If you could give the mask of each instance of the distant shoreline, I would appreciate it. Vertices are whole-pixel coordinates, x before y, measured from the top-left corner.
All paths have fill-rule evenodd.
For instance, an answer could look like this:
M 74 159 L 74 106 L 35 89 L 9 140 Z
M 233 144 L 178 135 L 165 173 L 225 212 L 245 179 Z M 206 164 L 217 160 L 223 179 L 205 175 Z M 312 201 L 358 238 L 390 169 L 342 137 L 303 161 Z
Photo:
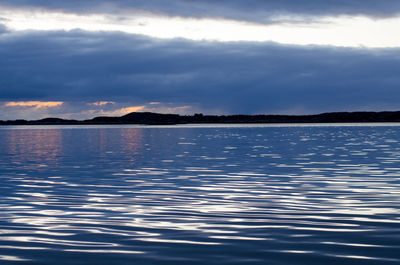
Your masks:
M 48 118 L 37 120 L 14 120 L 0 121 L 0 125 L 122 125 L 126 124 L 149 125 L 210 124 L 265 124 L 296 123 L 349 123 L 400 122 L 400 111 L 385 111 L 381 112 L 335 112 L 310 115 L 208 115 L 198 114 L 190 115 L 168 114 L 163 114 L 147 112 L 135 112 L 119 117 L 106 117 L 104 116 L 86 120 L 72 120 L 56 118 Z

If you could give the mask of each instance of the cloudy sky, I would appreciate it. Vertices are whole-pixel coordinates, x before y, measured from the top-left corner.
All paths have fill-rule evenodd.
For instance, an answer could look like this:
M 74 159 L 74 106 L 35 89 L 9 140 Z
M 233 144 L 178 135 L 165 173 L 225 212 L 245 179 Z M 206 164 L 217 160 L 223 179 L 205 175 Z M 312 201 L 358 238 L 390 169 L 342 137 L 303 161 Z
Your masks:
M 102 115 L 118 116 L 134 111 L 191 114 L 198 112 L 209 114 L 303 114 L 338 111 L 373 110 L 400 110 L 400 0 L 218 0 L 68 0 L 0 0 L 0 119 L 36 119 L 50 116 L 82 119 Z

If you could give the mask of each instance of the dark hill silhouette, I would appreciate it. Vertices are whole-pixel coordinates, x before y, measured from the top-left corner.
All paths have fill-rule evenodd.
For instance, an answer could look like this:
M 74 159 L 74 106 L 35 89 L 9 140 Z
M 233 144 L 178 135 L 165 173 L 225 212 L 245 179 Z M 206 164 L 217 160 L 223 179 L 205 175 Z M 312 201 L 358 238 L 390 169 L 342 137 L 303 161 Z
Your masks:
M 104 116 L 86 120 L 69 120 L 57 118 L 47 118 L 39 120 L 34 120 L 30 121 L 24 120 L 16 120 L 0 121 L 0 125 L 80 125 L 113 124 L 134 124 L 157 125 L 188 124 L 217 123 L 325 123 L 370 122 L 400 122 L 400 111 L 386 111 L 384 112 L 337 112 L 312 115 L 209 115 L 197 114 L 191 115 L 163 114 L 147 112 L 135 112 L 119 117 L 108 117 Z

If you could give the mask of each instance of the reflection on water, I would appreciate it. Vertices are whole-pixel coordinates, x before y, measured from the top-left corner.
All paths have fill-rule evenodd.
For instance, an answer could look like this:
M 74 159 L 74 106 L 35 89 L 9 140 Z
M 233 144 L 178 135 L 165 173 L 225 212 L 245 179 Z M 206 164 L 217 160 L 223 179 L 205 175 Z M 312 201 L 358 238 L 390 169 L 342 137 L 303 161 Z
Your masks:
M 241 127 L 175 128 L 112 128 L 4 129 L 0 132 L 0 264 L 265 264 L 400 264 L 400 133 L 397 127 L 289 127 Z
M 40 167 L 47 163 L 55 163 L 59 158 L 62 151 L 62 130 L 4 130 L 2 133 L 2 140 L 3 144 L 7 144 L 8 155 L 12 162 L 24 166 L 32 165 Z

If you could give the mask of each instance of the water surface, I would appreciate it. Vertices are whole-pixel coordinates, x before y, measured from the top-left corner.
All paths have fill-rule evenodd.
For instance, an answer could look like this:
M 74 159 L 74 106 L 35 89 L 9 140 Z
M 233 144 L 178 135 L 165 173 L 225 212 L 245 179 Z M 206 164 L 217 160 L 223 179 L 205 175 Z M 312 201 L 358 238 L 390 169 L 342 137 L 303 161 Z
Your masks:
M 196 126 L 142 127 L 138 126 L 38 127 L 0 127 L 0 264 L 291 264 L 400 264 L 400 127 L 395 124 L 388 126 L 365 125 L 361 126 L 259 126 Z

